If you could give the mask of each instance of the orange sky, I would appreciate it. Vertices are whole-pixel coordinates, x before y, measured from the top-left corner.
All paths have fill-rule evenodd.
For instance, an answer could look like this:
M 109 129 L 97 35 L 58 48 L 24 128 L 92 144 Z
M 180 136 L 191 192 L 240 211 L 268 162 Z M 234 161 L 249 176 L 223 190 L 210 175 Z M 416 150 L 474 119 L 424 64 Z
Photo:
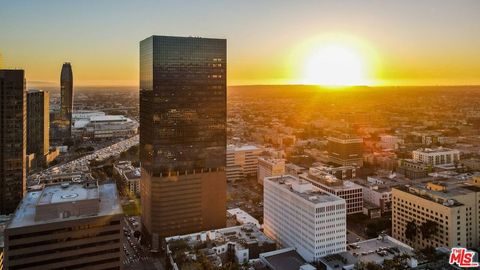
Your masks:
M 32 1 L 12 1 L 2 4 L 0 11 L 0 50 L 5 68 L 22 68 L 26 70 L 29 87 L 39 87 L 58 84 L 62 62 L 68 61 L 72 63 L 76 86 L 101 86 L 116 85 L 138 87 L 138 42 L 153 34 L 165 35 L 198 36 L 228 38 L 228 81 L 229 85 L 248 84 L 294 84 L 304 82 L 305 65 L 316 46 L 322 47 L 322 37 L 329 36 L 345 37 L 347 45 L 355 45 L 369 69 L 369 80 L 374 85 L 435 85 L 480 84 L 480 1 L 407 1 L 314 1 L 244 1 L 232 2 L 206 1 L 200 6 L 191 1 L 180 1 L 176 3 L 167 3 L 156 1 L 144 1 L 140 4 L 135 1 L 92 1 L 70 2 L 54 0 L 48 2 Z

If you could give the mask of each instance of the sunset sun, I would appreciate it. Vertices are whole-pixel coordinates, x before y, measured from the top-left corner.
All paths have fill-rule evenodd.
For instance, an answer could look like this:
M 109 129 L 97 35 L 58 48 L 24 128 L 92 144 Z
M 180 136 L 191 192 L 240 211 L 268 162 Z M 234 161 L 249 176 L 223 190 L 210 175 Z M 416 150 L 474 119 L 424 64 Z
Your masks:
M 360 53 L 353 48 L 347 46 L 335 44 L 330 44 L 315 50 L 306 62 L 305 67 L 305 83 L 310 84 L 314 84 L 330 86 L 359 85 L 364 85 L 368 84 L 368 81 L 365 64 Z

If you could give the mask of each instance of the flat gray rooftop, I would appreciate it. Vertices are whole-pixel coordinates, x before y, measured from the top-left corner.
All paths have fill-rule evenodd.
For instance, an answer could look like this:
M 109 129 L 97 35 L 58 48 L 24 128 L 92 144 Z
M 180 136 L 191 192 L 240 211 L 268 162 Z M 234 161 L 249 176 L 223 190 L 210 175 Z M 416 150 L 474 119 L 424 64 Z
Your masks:
M 269 256 L 265 256 L 265 259 L 271 267 L 275 270 L 294 270 L 299 269 L 299 268 L 308 263 L 294 250 L 293 250 L 285 252 Z
M 91 217 L 91 215 L 85 216 L 74 216 L 37 221 L 35 219 L 37 206 L 42 206 L 49 205 L 53 206 L 56 204 L 60 205 L 66 203 L 78 202 L 95 199 L 99 199 L 99 208 L 96 216 L 106 216 L 120 214 L 123 212 L 119 199 L 115 183 L 98 185 L 98 189 L 84 188 L 82 184 L 71 184 L 67 187 L 62 188 L 61 184 L 46 186 L 44 190 L 27 192 L 17 208 L 7 228 L 15 228 L 52 223 L 68 220 L 73 220 Z
M 309 182 L 305 180 L 296 178 L 296 177 L 289 175 L 282 175 L 284 176 L 272 177 L 266 178 L 266 180 L 270 181 L 278 185 L 282 188 L 289 191 L 298 196 L 306 200 L 315 204 L 323 203 L 328 202 L 341 201 L 343 199 L 335 195 L 325 192 L 314 186 Z M 302 192 L 295 191 L 292 187 L 293 184 L 299 184 L 299 183 L 312 185 L 312 189 Z

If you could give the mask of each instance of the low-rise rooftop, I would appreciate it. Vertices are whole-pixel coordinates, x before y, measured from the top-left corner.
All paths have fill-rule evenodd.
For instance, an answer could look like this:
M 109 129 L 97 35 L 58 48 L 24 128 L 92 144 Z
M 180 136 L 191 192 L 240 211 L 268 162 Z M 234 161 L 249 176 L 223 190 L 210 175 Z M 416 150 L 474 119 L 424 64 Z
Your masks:
M 314 204 L 344 200 L 339 197 L 321 190 L 306 180 L 289 175 L 280 176 L 268 177 L 263 181 L 269 181 L 274 183 L 280 187 L 293 193 L 299 197 Z
M 26 193 L 23 199 L 14 213 L 8 228 L 17 228 L 27 226 L 31 226 L 62 221 L 68 219 L 72 220 L 79 219 L 91 216 L 100 216 L 117 214 L 121 214 L 122 210 L 115 184 L 111 183 L 99 185 L 91 183 L 67 183 L 48 185 L 41 190 L 30 191 Z

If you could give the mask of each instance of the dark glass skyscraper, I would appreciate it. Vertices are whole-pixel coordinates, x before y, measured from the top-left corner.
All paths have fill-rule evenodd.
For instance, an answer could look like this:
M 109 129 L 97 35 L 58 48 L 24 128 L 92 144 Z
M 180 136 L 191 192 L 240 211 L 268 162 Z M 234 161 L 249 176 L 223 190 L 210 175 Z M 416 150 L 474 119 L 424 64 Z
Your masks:
M 47 160 L 47 156 L 49 152 L 49 128 L 50 124 L 49 117 L 49 92 L 41 90 L 29 90 L 27 93 L 27 154 L 35 153 L 34 166 L 40 168 L 46 166 Z
M 141 190 L 142 198 L 142 215 L 144 231 L 149 234 L 154 242 L 162 237 L 224 227 L 226 216 L 226 177 L 225 173 L 226 151 L 226 39 L 183 37 L 152 36 L 140 42 L 140 149 L 142 172 Z
M 61 101 L 60 116 L 64 130 L 66 131 L 66 135 L 69 139 L 71 135 L 71 129 L 73 106 L 73 74 L 71 64 L 67 62 L 63 64 L 61 72 L 61 76 L 60 80 L 61 86 Z
M 22 199 L 26 186 L 26 103 L 25 76 L 23 70 L 0 70 L 0 214 L 8 214 L 13 213 L 19 203 Z

